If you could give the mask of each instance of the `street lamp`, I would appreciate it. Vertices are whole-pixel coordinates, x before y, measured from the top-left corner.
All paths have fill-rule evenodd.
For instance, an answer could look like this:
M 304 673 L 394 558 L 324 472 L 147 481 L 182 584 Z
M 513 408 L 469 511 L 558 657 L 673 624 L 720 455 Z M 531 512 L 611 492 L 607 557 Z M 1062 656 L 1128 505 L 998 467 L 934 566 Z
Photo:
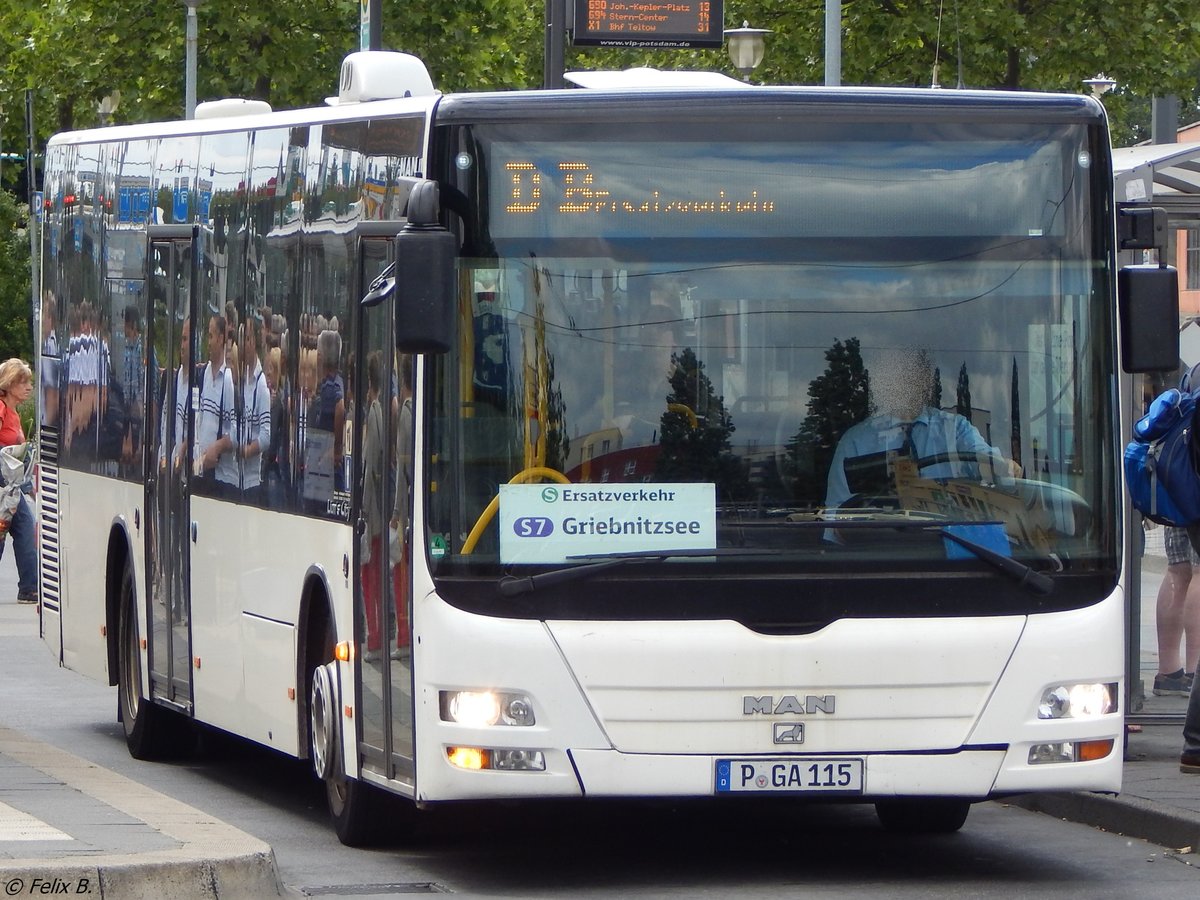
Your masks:
M 1116 86 L 1116 81 L 1101 73 L 1093 77 L 1085 80 L 1082 83 L 1087 86 L 1095 97 L 1099 98 Z
M 194 118 L 196 103 L 196 63 L 198 32 L 196 9 L 205 0 L 180 0 L 187 8 L 186 31 L 185 113 L 188 120 Z
M 104 96 L 97 104 L 97 111 L 99 122 L 102 127 L 107 126 L 111 124 L 112 118 L 119 105 L 121 94 L 119 90 L 114 91 Z
M 742 28 L 725 29 L 724 34 L 727 39 L 729 55 L 734 66 L 742 73 L 744 81 L 750 82 L 750 74 L 762 61 L 765 50 L 765 35 L 772 33 L 769 29 L 751 28 L 748 21 L 744 20 Z

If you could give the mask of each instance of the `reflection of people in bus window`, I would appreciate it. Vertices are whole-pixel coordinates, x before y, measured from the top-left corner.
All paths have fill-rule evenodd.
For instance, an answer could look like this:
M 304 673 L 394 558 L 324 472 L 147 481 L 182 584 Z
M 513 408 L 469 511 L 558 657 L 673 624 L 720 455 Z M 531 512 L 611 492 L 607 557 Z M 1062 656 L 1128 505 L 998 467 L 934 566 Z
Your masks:
M 263 481 L 267 495 L 266 501 L 269 508 L 280 509 L 285 506 L 287 489 L 290 482 L 290 437 L 288 423 L 288 416 L 290 389 L 287 380 L 282 376 L 285 368 L 282 348 L 278 346 L 271 349 L 267 357 L 265 371 L 271 398 L 270 417 L 270 440 L 264 455 L 263 468 Z
M 413 359 L 403 354 L 397 362 L 400 374 L 400 389 L 398 414 L 395 482 L 397 487 L 389 529 L 396 537 L 388 543 L 397 545 L 398 552 L 389 551 L 393 581 L 396 615 L 396 645 L 391 652 L 392 659 L 405 659 L 410 653 L 411 639 L 408 614 L 408 591 L 410 554 L 408 529 L 414 454 Z
M 325 329 L 319 333 L 317 340 L 316 361 L 319 379 L 307 414 L 304 456 L 305 473 L 304 496 L 320 504 L 330 499 L 333 491 L 344 490 L 342 460 L 345 417 L 345 385 L 340 373 L 341 337 L 336 331 Z M 325 512 L 322 505 L 316 512 Z
M 59 380 L 61 373 L 60 349 L 57 332 L 57 301 L 53 292 L 48 290 L 44 291 L 41 318 L 41 352 L 43 356 L 41 379 L 42 402 L 41 406 L 42 424 L 53 425 L 58 423 L 60 390 Z
M 271 404 L 267 378 L 259 357 L 259 338 L 260 322 L 253 316 L 249 316 L 245 323 L 244 333 L 241 416 L 238 431 L 238 445 L 242 463 L 242 496 L 249 502 L 257 504 L 260 500 L 263 466 L 263 453 L 270 444 L 271 434 Z
M 384 555 L 382 498 L 385 493 L 384 461 L 385 439 L 383 410 L 380 399 L 381 367 L 381 353 L 377 350 L 370 353 L 367 360 L 367 393 L 363 401 L 367 410 L 363 441 L 363 504 L 366 515 L 366 529 L 362 537 L 360 554 L 362 593 L 367 633 L 366 661 L 371 662 L 378 658 L 381 646 L 381 598 Z
M 887 354 L 871 367 L 870 385 L 875 414 L 850 428 L 841 436 L 828 474 L 826 509 L 836 509 L 860 494 L 863 498 L 894 493 L 888 453 L 912 459 L 921 478 L 938 479 L 962 478 L 976 481 L 998 474 L 1006 475 L 1019 473 L 1017 464 L 1003 460 L 999 451 L 991 447 L 970 421 L 958 413 L 932 407 L 934 369 L 926 353 L 901 349 Z
M 172 477 L 178 477 L 188 456 L 186 449 L 186 429 L 190 384 L 190 321 L 184 321 L 181 328 L 180 339 L 180 363 L 175 373 L 175 398 L 173 414 L 173 424 L 168 422 L 166 405 L 161 411 L 159 451 L 160 468 L 165 466 L 168 455 L 171 460 Z
M 226 335 L 226 320 L 221 314 L 210 317 L 207 336 L 209 358 L 199 374 L 199 407 L 195 424 L 195 442 L 194 472 L 203 479 L 213 475 L 219 486 L 214 493 L 229 495 L 239 487 L 238 467 L 233 451 L 234 446 L 233 435 L 235 417 L 233 377 L 225 363 Z
M 64 443 L 69 450 L 79 438 L 86 452 L 95 450 L 95 414 L 97 409 L 100 357 L 99 339 L 93 332 L 94 324 L 92 306 L 86 299 L 71 309 L 70 319 L 71 331 L 66 362 L 68 374 L 67 421 L 68 426 Z
M 133 462 L 140 443 L 140 430 L 144 409 L 146 355 L 139 311 L 133 303 L 123 310 L 125 340 L 121 384 L 128 413 L 126 430 L 122 444 L 122 460 L 127 463 Z

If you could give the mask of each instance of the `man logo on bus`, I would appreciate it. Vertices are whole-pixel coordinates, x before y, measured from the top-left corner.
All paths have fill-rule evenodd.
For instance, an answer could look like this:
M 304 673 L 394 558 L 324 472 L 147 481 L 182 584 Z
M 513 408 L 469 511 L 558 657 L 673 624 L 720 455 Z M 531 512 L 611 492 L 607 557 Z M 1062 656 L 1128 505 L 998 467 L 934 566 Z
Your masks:
M 559 497 L 559 493 L 557 489 L 552 487 L 545 487 L 541 493 L 541 499 L 547 503 L 553 503 L 557 501 Z
M 785 695 L 777 701 L 771 696 L 752 696 L 748 695 L 743 697 L 743 715 L 813 715 L 817 713 L 834 714 L 836 706 L 836 695 L 807 695 Z
M 775 722 L 773 731 L 774 733 L 773 742 L 776 744 L 800 744 L 804 742 L 804 723 L 799 723 L 793 724 L 785 722 Z

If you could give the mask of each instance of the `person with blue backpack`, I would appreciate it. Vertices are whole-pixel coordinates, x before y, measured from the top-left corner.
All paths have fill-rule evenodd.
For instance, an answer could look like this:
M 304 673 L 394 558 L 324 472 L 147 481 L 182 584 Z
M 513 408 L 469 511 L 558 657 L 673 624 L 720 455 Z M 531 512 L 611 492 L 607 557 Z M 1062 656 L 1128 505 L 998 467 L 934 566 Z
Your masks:
M 1133 506 L 1150 520 L 1169 526 L 1167 538 L 1174 542 L 1174 552 L 1168 548 L 1168 561 L 1185 557 L 1179 547 L 1179 529 L 1185 532 L 1189 546 L 1187 562 L 1193 576 L 1196 570 L 1189 565 L 1200 556 L 1200 428 L 1200 368 L 1199 364 L 1184 375 L 1179 388 L 1165 391 L 1152 401 L 1146 414 L 1134 424 L 1133 437 L 1125 452 L 1125 475 Z M 1200 688 L 1196 687 L 1195 659 L 1189 685 L 1186 670 L 1187 659 L 1183 659 L 1183 669 L 1168 674 L 1172 685 L 1178 685 L 1180 695 L 1186 689 L 1189 699 L 1183 730 L 1183 748 L 1180 759 L 1181 773 L 1200 775 Z M 1160 678 L 1155 678 L 1155 694 L 1159 693 Z M 1179 647 L 1177 634 L 1174 646 Z
M 1200 571 L 1200 557 L 1191 546 L 1186 528 L 1167 526 L 1164 530 L 1164 544 L 1167 560 L 1167 570 L 1160 585 L 1156 600 L 1156 624 L 1159 663 L 1153 684 L 1153 695 L 1158 696 L 1189 696 L 1197 661 L 1200 656 Z

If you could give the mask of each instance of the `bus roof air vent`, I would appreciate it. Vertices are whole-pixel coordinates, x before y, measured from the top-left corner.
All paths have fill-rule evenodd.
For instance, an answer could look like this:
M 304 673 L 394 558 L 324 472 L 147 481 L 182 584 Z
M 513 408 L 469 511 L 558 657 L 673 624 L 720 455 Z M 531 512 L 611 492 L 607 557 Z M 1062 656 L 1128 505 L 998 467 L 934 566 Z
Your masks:
M 265 101 L 239 98 L 228 98 L 200 103 L 195 108 L 194 119 L 209 119 L 264 114 L 272 112 L 272 106 Z
M 433 95 L 437 93 L 427 70 L 421 60 L 409 54 L 389 51 L 360 51 L 348 55 L 342 63 L 338 96 L 325 99 L 329 105 L 340 105 L 379 100 Z

